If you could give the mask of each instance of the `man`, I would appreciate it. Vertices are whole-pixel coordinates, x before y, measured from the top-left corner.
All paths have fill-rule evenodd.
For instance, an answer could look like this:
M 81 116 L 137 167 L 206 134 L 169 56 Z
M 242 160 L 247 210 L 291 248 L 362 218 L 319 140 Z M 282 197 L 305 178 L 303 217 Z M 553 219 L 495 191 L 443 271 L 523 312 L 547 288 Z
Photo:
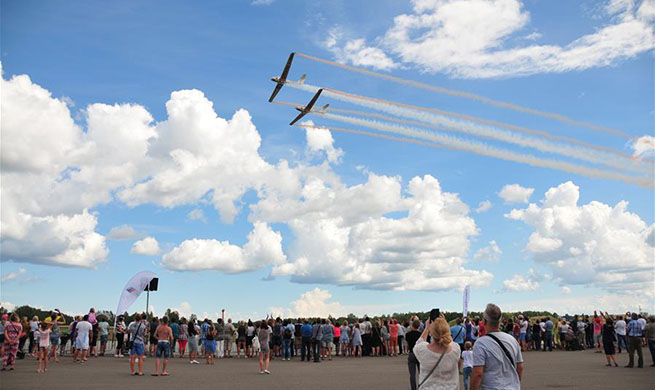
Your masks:
M 362 339 L 362 348 L 363 356 L 370 356 L 372 348 L 371 349 L 372 334 L 371 336 L 372 327 L 371 323 L 367 315 L 361 323 L 360 322 L 360 327 Z
M 552 344 L 553 340 L 553 336 L 552 332 L 554 327 L 554 323 L 552 321 L 548 316 L 544 320 L 544 337 L 543 335 L 544 340 L 543 351 L 546 351 L 546 347 L 548 350 L 552 352 L 553 348 Z
M 419 362 L 413 353 L 413 349 L 417 341 L 421 336 L 419 329 L 421 321 L 417 319 L 412 322 L 410 330 L 405 336 L 407 342 L 408 360 L 407 358 L 410 381 L 410 390 L 417 390 L 416 377 L 417 372 L 420 368 Z
M 235 329 L 233 324 L 231 318 L 228 318 L 227 322 L 224 328 L 224 353 L 226 358 L 231 358 L 231 352 L 234 336 Z M 222 312 L 224 313 L 224 308 Z
M 88 314 L 83 317 L 83 320 L 77 323 L 76 330 L 77 335 L 75 341 L 75 345 L 76 349 L 74 355 L 74 361 L 80 363 L 85 363 L 89 349 L 89 342 L 92 336 L 93 326 L 88 320 Z
M 527 349 L 527 334 L 529 323 L 524 317 L 523 315 L 519 315 L 518 319 L 518 323 L 520 328 L 520 338 L 519 336 L 521 346 L 521 350 L 524 351 Z
M 622 349 L 628 350 L 627 345 L 626 331 L 627 323 L 621 315 L 614 325 L 617 336 L 618 353 L 621 353 Z
M 168 376 L 167 367 L 168 360 L 170 356 L 171 346 L 173 339 L 173 335 L 172 330 L 168 324 L 168 317 L 164 316 L 155 331 L 154 336 L 157 341 L 156 354 L 156 371 L 151 376 Z M 160 360 L 163 356 L 163 366 L 160 374 Z
M 171 357 L 174 357 L 174 353 L 179 337 L 179 324 L 178 324 L 176 319 L 172 318 L 170 320 L 170 325 L 169 325 L 172 331 L 173 336 L 173 340 L 171 345 L 171 349 L 170 353 Z
M 305 361 L 305 356 L 308 362 L 310 361 L 311 353 L 311 348 L 313 332 L 312 331 L 313 329 L 306 319 L 304 319 L 300 330 L 301 336 L 301 361 Z
M 523 369 L 523 360 L 519 344 L 513 336 L 499 331 L 499 326 L 502 314 L 499 307 L 490 303 L 486 308 L 483 317 L 483 321 L 488 335 L 478 338 L 473 348 L 473 369 L 470 386 L 471 390 L 519 390 Z
M 321 345 L 322 349 L 322 354 L 323 358 L 327 357 L 331 362 L 332 358 L 332 351 L 334 334 L 334 330 L 331 323 L 330 319 L 323 319 L 322 322 L 322 341 Z
M 451 332 L 452 340 L 456 343 L 460 345 L 460 351 L 464 351 L 464 345 L 465 329 L 463 325 L 462 327 L 462 322 L 461 318 L 457 318 L 456 321 L 456 325 L 451 326 Z
M 638 320 L 638 315 L 632 312 L 631 319 L 627 325 L 628 345 L 629 363 L 624 367 L 629 368 L 634 368 L 634 352 L 636 351 L 638 355 L 638 367 L 643 369 L 643 358 L 642 345 L 643 329 L 640 322 Z
M 315 364 L 320 362 L 320 349 L 322 341 L 322 327 L 319 321 L 314 321 L 312 327 L 312 341 L 314 360 Z
M 142 319 L 141 315 L 137 313 L 135 316 L 135 320 L 128 326 L 128 334 L 130 335 L 129 339 L 132 345 L 130 351 L 130 369 L 131 375 L 143 376 L 143 360 L 145 352 L 145 342 L 149 325 L 145 319 Z M 135 373 L 134 367 L 135 359 L 138 359 L 138 373 Z
M 157 317 L 154 317 L 150 323 L 150 327 L 149 332 L 150 335 L 149 340 L 150 341 L 149 354 L 150 357 L 154 356 L 156 351 L 157 341 L 154 335 L 154 334 L 156 330 L 159 325 L 159 321 Z

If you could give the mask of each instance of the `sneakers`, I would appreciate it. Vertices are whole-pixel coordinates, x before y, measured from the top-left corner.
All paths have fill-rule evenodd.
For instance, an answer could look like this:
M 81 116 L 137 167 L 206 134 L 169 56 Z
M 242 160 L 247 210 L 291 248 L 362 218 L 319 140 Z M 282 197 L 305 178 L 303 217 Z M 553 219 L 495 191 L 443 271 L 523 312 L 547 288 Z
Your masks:
M 265 374 L 265 372 L 264 371 L 260 371 L 260 374 Z
M 271 374 L 269 370 L 264 370 L 264 373 L 267 374 Z

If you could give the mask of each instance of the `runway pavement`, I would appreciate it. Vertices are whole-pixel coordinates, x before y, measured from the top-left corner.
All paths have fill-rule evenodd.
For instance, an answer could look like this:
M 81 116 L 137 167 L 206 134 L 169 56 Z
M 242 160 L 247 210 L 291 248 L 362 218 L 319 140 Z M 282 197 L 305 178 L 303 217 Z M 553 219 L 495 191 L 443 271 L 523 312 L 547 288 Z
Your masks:
M 208 386 L 232 389 L 258 389 L 277 390 L 310 389 L 314 390 L 351 388 L 408 389 L 408 375 L 405 355 L 397 358 L 336 358 L 316 364 L 306 362 L 273 360 L 270 367 L 271 375 L 260 375 L 257 361 L 253 359 L 219 359 L 214 366 L 189 364 L 187 359 L 173 358 L 169 366 L 170 377 L 151 377 L 156 359 L 148 358 L 145 362 L 146 377 L 133 377 L 129 375 L 128 358 L 119 359 L 111 357 L 92 358 L 84 365 L 74 364 L 69 357 L 62 358 L 60 363 L 50 365 L 47 373 L 36 374 L 37 362 L 33 357 L 18 361 L 14 372 L 0 372 L 0 388 L 9 390 L 38 388 L 51 390 L 88 388 L 99 389 L 136 388 L 134 387 L 179 390 Z M 524 353 L 525 367 L 522 389 L 570 389 L 593 388 L 653 389 L 655 382 L 655 367 L 647 367 L 652 363 L 649 354 L 645 349 L 645 369 L 623 368 L 627 361 L 626 353 L 617 355 L 620 367 L 605 367 L 604 355 L 588 351 L 569 352 L 561 351 Z

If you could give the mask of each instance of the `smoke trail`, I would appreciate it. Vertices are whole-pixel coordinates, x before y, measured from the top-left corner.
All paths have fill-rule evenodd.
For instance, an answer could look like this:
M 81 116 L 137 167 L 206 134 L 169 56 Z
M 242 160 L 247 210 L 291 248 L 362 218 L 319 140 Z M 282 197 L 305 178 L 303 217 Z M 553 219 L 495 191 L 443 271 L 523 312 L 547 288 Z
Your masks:
M 387 104 L 397 105 L 397 106 L 420 111 L 433 112 L 445 116 L 450 116 L 479 123 L 535 135 L 542 136 L 549 139 L 563 141 L 579 145 L 584 147 L 614 154 L 633 161 L 640 160 L 631 154 L 609 147 L 593 144 L 577 139 L 559 135 L 552 134 L 545 131 L 537 130 L 487 119 L 449 111 L 432 108 L 410 105 L 362 96 L 354 95 L 361 99 Z M 390 121 L 396 121 L 400 123 L 407 123 L 407 121 L 400 120 L 371 112 L 346 109 L 341 109 L 333 107 L 329 107 L 326 111 L 341 113 L 363 116 L 368 116 Z M 278 101 L 272 102 L 276 104 L 295 107 L 301 106 L 303 104 Z
M 494 100 L 489 98 L 471 93 L 453 90 L 401 78 L 389 75 L 347 65 L 301 53 L 296 52 L 297 55 L 307 59 L 327 64 L 333 66 L 402 84 L 436 92 L 478 101 L 489 105 L 535 115 L 556 120 L 561 122 L 584 127 L 595 131 L 599 131 L 628 138 L 633 137 L 623 131 L 573 119 L 563 115 L 538 110 L 517 105 L 511 103 Z
M 603 152 L 595 152 L 588 149 L 550 142 L 537 138 L 523 136 L 519 134 L 485 125 L 478 125 L 470 122 L 460 121 L 444 116 L 416 110 L 416 106 L 410 106 L 388 101 L 361 96 L 335 90 L 324 88 L 324 95 L 343 101 L 400 116 L 415 119 L 428 124 L 437 125 L 439 130 L 460 131 L 477 136 L 514 144 L 525 147 L 531 147 L 542 151 L 554 153 L 594 163 L 606 165 L 617 169 L 630 170 L 643 173 L 652 173 L 652 167 L 647 164 L 640 163 L 632 159 L 622 158 Z M 289 82 L 290 87 L 313 92 L 317 87 L 306 84 L 301 85 L 293 82 Z
M 479 142 L 468 140 L 439 133 L 430 132 L 412 127 L 408 127 L 356 118 L 330 114 L 322 114 L 327 118 L 375 129 L 380 131 L 393 133 L 440 143 L 449 148 L 471 152 L 481 155 L 522 163 L 534 166 L 555 169 L 571 173 L 578 174 L 593 178 L 601 178 L 621 181 L 650 188 L 654 186 L 652 178 L 628 176 L 618 173 L 570 163 L 537 157 L 532 155 L 516 153 L 511 151 L 498 148 Z

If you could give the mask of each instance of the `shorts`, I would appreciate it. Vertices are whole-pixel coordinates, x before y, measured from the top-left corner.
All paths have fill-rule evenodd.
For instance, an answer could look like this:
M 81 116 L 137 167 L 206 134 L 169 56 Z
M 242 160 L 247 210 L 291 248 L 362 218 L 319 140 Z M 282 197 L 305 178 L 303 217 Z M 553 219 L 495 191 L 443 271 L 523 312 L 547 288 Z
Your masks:
M 274 336 L 272 339 L 273 345 L 276 346 L 281 346 L 281 337 L 279 336 Z
M 189 351 L 190 353 L 195 352 L 197 353 L 198 351 L 198 340 L 196 336 L 189 338 L 188 343 Z
M 594 344 L 599 344 L 601 343 L 602 335 L 601 333 L 595 333 L 594 332 L 593 337 Z
M 520 333 L 520 340 L 522 341 L 526 341 L 526 333 Z
M 255 336 L 246 336 L 246 346 L 248 347 L 252 345 L 252 341 L 254 337 Z
M 321 347 L 327 349 L 331 349 L 333 345 L 331 344 L 333 344 L 331 339 L 324 339 L 322 340 L 321 341 Z
M 142 343 L 135 343 L 137 342 L 133 343 L 132 347 L 130 351 L 130 355 L 135 355 L 140 356 L 144 355 L 144 344 Z
M 76 349 L 84 350 L 88 350 L 89 348 L 89 337 L 88 333 L 85 332 L 81 334 L 78 334 L 75 341 L 75 345 Z
M 156 358 L 161 358 L 168 359 L 170 356 L 170 346 L 169 342 L 165 341 L 158 341 L 157 345 L 156 354 Z
M 157 344 L 158 340 L 154 336 L 150 336 L 149 338 L 150 344 Z
M 108 335 L 102 335 L 100 336 L 101 344 L 107 344 L 108 339 Z
M 50 337 L 50 345 L 54 345 L 55 346 L 59 344 L 59 336 L 57 335 L 53 336 L 52 334 Z
M 207 354 L 215 354 L 215 341 L 213 340 L 205 340 L 204 345 L 206 353 Z

